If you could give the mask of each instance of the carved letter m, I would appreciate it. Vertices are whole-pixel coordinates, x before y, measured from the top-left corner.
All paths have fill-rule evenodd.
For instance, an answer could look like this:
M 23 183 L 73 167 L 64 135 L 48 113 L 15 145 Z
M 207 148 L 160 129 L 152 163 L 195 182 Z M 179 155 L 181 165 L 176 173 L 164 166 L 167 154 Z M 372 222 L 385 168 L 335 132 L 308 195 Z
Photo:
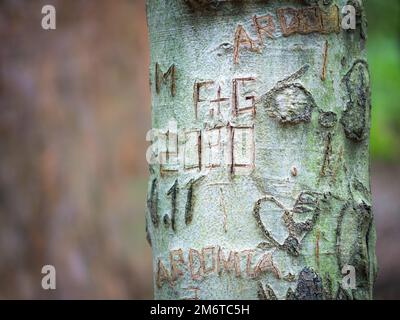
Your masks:
M 176 71 L 175 64 L 172 64 L 167 71 L 167 72 L 163 73 L 158 63 L 156 63 L 155 70 L 155 74 L 156 90 L 157 94 L 160 94 L 161 86 L 162 84 L 166 84 L 169 79 L 170 84 L 170 88 L 171 94 L 174 97 L 176 94 Z

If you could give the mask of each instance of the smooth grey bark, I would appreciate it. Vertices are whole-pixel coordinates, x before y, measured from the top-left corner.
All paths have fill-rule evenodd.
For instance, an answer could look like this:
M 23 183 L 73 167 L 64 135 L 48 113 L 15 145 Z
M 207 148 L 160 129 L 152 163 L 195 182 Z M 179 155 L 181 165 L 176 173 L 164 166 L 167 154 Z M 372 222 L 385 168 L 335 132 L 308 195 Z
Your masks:
M 148 197 L 147 225 L 148 237 L 153 249 L 153 266 L 155 298 L 168 299 L 371 299 L 376 270 L 375 251 L 375 230 L 371 205 L 369 162 L 370 88 L 365 48 L 366 22 L 362 1 L 308 1 L 148 0 L 147 7 L 151 55 L 150 75 L 152 98 L 152 126 L 159 131 L 153 145 L 162 141 L 165 147 L 153 148 Z M 342 7 L 351 3 L 357 10 L 356 30 L 341 29 Z M 356 287 L 350 288 L 343 283 L 344 272 L 354 267 Z M 177 122 L 177 128 L 171 128 L 170 121 Z

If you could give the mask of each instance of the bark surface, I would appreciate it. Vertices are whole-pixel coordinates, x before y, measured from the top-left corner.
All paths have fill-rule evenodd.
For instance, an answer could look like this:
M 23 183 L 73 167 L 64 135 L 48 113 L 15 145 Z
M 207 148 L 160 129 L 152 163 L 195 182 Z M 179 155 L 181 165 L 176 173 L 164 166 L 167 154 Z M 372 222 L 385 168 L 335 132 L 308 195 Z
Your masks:
M 148 197 L 147 226 L 148 238 L 152 245 L 155 298 L 168 299 L 371 299 L 376 270 L 375 251 L 375 230 L 371 206 L 369 150 L 370 104 L 370 82 L 365 50 L 366 22 L 362 1 L 308 1 L 148 0 L 147 9 L 151 51 L 150 77 L 152 96 L 152 126 L 159 131 L 152 143 L 159 147 L 153 150 Z M 357 30 L 341 29 L 342 7 L 351 3 L 357 10 Z M 355 268 L 356 288 L 349 288 L 341 282 L 347 265 Z

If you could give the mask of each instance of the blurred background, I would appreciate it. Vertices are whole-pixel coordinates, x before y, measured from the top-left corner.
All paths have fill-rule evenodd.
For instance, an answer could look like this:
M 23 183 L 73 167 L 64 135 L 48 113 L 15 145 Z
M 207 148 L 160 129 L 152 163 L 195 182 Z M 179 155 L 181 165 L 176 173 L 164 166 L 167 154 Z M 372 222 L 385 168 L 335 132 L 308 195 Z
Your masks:
M 0 298 L 46 298 L 59 299 L 104 298 L 141 299 L 152 298 L 151 251 L 145 239 L 144 218 L 148 172 L 145 154 L 147 148 L 146 133 L 150 126 L 150 97 L 148 75 L 149 52 L 144 0 L 33 0 L 0 0 L 0 294 Z M 400 192 L 400 0 L 368 0 L 367 5 L 369 21 L 369 59 L 373 90 L 372 134 L 371 141 L 372 161 L 372 184 L 378 237 L 377 250 L 380 270 L 374 296 L 379 299 L 400 299 Z M 41 27 L 41 7 L 50 3 L 57 8 L 57 31 L 44 31 Z M 44 264 L 55 265 L 57 272 L 57 290 L 47 292 L 41 288 L 41 269 Z

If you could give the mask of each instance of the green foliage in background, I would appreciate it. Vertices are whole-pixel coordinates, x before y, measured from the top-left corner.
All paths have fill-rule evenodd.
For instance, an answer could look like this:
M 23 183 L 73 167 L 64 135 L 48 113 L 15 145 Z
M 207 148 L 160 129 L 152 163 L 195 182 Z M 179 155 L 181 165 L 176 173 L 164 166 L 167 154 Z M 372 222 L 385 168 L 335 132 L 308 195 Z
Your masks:
M 369 30 L 368 48 L 369 52 L 369 60 L 372 83 L 372 117 L 371 140 L 371 150 L 373 160 L 387 161 L 396 162 L 400 160 L 400 52 L 400 0 L 369 0 L 367 3 Z

